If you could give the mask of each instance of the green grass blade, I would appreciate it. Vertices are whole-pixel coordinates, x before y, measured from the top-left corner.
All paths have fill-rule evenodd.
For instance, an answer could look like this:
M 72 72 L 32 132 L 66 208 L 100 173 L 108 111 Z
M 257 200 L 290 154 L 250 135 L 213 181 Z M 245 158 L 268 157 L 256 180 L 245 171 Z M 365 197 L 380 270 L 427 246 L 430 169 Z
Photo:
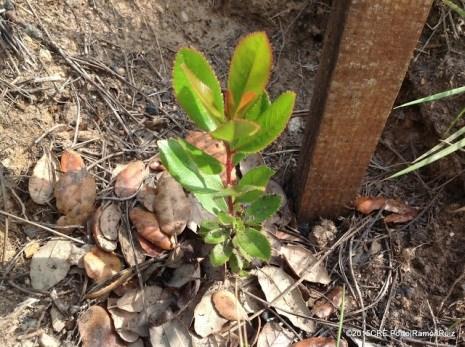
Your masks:
M 405 103 L 394 108 L 395 109 L 396 109 L 417 104 L 425 103 L 428 102 L 435 101 L 451 96 L 463 93 L 465 93 L 465 86 L 461 86 L 463 87 L 460 87 L 449 90 L 435 94 L 422 98 L 409 102 Z
M 465 139 L 461 139 L 461 140 L 455 143 L 450 145 L 444 149 L 436 153 L 431 155 L 424 159 L 411 165 L 405 169 L 398 172 L 388 177 L 388 179 L 398 177 L 404 175 L 434 162 L 464 147 L 465 145 Z
M 463 108 L 455 118 L 446 131 L 445 134 L 448 134 L 449 132 L 455 125 L 465 114 L 465 108 Z
M 465 134 L 465 127 L 463 127 L 457 131 L 437 145 L 416 159 L 412 162 L 414 163 L 418 162 L 429 156 L 444 147 L 451 143 L 458 138 L 464 134 Z
M 443 0 L 443 3 L 460 16 L 465 19 L 465 9 L 462 8 L 454 2 L 450 0 Z

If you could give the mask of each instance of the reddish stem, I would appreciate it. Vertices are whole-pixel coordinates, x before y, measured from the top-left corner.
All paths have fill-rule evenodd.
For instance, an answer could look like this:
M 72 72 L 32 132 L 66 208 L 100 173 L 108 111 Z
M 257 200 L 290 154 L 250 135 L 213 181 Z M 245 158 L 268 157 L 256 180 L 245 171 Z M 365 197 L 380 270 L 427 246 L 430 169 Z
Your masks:
M 234 168 L 233 162 L 233 158 L 234 152 L 232 151 L 227 143 L 224 143 L 226 148 L 226 188 L 228 188 L 232 186 L 232 171 Z M 228 210 L 231 215 L 234 215 L 234 210 L 233 201 L 231 196 L 227 197 Z

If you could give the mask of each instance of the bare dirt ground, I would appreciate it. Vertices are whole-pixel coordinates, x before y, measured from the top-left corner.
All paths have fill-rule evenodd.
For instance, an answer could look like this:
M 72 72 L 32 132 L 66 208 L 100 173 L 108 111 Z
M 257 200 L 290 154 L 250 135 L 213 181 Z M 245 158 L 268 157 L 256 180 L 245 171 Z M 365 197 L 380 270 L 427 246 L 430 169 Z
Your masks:
M 298 93 L 296 110 L 286 133 L 264 153 L 264 160 L 278 170 L 277 181 L 287 189 L 295 169 L 306 112 L 310 101 L 321 48 L 330 5 L 323 1 L 250 1 L 244 10 L 242 0 L 168 1 L 80 0 L 50 1 L 17 0 L 15 16 L 7 17 L 0 12 L 0 23 L 5 23 L 22 46 L 0 47 L 0 209 L 22 218 L 54 226 L 58 215 L 54 205 L 36 206 L 28 196 L 27 181 L 44 147 L 58 154 L 70 147 L 79 151 L 91 169 L 101 192 L 111 190 L 111 172 L 115 165 L 135 159 L 147 160 L 157 153 L 157 139 L 183 135 L 192 127 L 174 101 L 170 87 L 171 62 L 177 49 L 183 46 L 193 46 L 204 52 L 222 79 L 226 75 L 230 55 L 238 38 L 252 31 L 265 30 L 272 40 L 275 57 L 273 76 L 270 86 L 271 96 L 290 88 Z M 346 315 L 346 322 L 369 330 L 382 328 L 427 331 L 450 328 L 453 337 L 423 338 L 382 337 L 374 341 L 381 345 L 408 346 L 463 343 L 463 321 L 465 317 L 465 250 L 465 212 L 452 212 L 465 204 L 464 157 L 458 154 L 421 171 L 394 181 L 381 180 L 435 144 L 465 103 L 465 97 L 418 107 L 393 111 L 360 193 L 397 198 L 421 209 L 418 218 L 404 225 L 386 226 L 378 215 L 362 216 L 354 212 L 335 220 L 340 234 L 361 225 L 366 227 L 327 259 L 326 266 L 334 282 L 348 284 L 353 308 Z M 22 251 L 34 240 L 44 240 L 51 235 L 45 231 L 0 215 L 0 245 L 5 251 L 0 288 L 0 346 L 35 346 L 42 331 L 57 335 L 63 345 L 75 346 L 79 339 L 75 320 L 87 303 L 82 299 L 83 271 L 71 274 L 57 289 L 70 308 L 70 318 L 65 329 L 58 333 L 52 331 L 49 309 L 54 304 L 49 294 L 30 289 L 29 262 Z M 464 22 L 437 3 L 425 28 L 399 97 L 400 102 L 465 84 L 465 29 Z M 334 326 L 322 324 L 318 334 L 334 335 Z M 301 226 L 300 231 L 307 234 L 311 226 Z M 10 1 L 0 7 L 7 9 Z

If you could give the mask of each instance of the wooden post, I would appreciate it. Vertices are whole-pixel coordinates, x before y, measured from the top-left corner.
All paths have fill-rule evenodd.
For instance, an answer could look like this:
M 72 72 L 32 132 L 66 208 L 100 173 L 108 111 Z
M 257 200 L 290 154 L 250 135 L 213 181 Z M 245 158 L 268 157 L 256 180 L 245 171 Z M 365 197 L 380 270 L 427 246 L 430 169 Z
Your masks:
M 300 220 L 304 221 L 322 216 L 327 217 L 336 216 L 345 211 L 349 203 L 354 199 L 377 144 L 393 105 L 408 67 L 410 59 L 428 15 L 433 0 L 335 0 L 329 21 L 319 70 L 314 87 L 314 93 L 302 148 L 297 179 L 298 215 Z

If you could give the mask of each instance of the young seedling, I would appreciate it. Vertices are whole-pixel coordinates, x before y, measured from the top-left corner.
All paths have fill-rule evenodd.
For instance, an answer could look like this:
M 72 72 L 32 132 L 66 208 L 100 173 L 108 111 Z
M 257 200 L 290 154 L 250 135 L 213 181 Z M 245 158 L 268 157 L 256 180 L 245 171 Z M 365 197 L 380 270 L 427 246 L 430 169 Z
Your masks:
M 263 32 L 256 32 L 248 35 L 241 40 L 235 50 L 231 61 L 226 91 L 223 96 L 220 84 L 211 66 L 201 53 L 191 48 L 181 48 L 176 55 L 173 70 L 173 86 L 176 99 L 194 123 L 202 130 L 215 139 L 223 142 L 226 150 L 226 160 L 224 164 L 181 138 L 159 141 L 161 161 L 173 177 L 187 190 L 193 193 L 205 209 L 214 214 L 217 218 L 202 223 L 199 232 L 206 243 L 214 245 L 210 254 L 210 260 L 213 265 L 217 266 L 229 263 L 231 270 L 240 274 L 254 258 L 267 262 L 271 255 L 270 243 L 261 230 L 263 222 L 274 214 L 280 207 L 280 196 L 265 194 L 265 189 L 274 172 L 266 166 L 260 166 L 251 170 L 236 182 L 233 173 L 237 164 L 248 155 L 261 151 L 276 139 L 284 130 L 293 110 L 295 99 L 295 93 L 287 91 L 271 102 L 265 89 L 270 77 L 272 62 L 272 49 L 267 35 Z M 225 171 L 224 179 L 219 175 Z

